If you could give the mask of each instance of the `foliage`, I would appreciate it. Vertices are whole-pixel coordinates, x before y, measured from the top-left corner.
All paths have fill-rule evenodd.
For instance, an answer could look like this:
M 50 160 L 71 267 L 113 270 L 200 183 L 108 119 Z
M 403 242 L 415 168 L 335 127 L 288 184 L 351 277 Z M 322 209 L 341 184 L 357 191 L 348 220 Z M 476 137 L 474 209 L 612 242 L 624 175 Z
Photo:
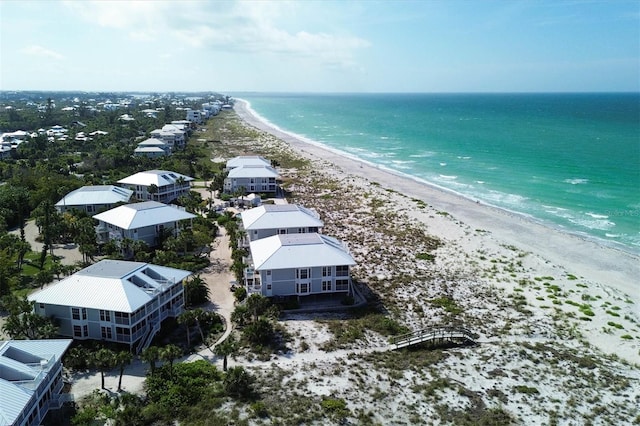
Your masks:
M 238 398 L 247 398 L 253 391 L 252 386 L 255 380 L 243 367 L 237 366 L 229 369 L 225 375 L 223 384 L 225 393 L 230 396 Z
M 198 360 L 193 362 L 176 364 L 172 372 L 168 364 L 157 369 L 155 374 L 147 376 L 145 383 L 145 388 L 149 405 L 145 410 L 160 416 L 162 420 L 169 421 L 182 416 L 188 407 L 208 398 L 214 398 L 223 394 L 219 383 L 223 378 L 215 366 L 204 360 Z
M 191 307 L 203 304 L 209 302 L 210 290 L 207 284 L 198 273 L 190 279 L 185 280 L 184 285 L 185 307 Z
M 39 315 L 34 312 L 34 302 L 30 302 L 25 298 L 21 299 L 11 295 L 2 298 L 2 306 L 9 314 L 2 328 L 12 339 L 27 339 L 31 340 L 52 338 L 56 336 L 58 332 L 58 327 L 52 319 Z

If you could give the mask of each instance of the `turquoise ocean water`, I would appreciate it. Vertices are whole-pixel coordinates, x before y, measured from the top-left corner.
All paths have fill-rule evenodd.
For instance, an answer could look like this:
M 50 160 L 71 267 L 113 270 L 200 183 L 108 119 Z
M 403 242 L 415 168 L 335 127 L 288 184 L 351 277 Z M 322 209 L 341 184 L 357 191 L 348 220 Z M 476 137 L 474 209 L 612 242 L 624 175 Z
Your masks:
M 250 102 L 252 109 L 265 120 L 283 130 L 351 156 L 483 202 L 527 216 L 551 226 L 636 253 L 640 253 L 640 94 L 254 94 L 244 93 L 237 96 Z

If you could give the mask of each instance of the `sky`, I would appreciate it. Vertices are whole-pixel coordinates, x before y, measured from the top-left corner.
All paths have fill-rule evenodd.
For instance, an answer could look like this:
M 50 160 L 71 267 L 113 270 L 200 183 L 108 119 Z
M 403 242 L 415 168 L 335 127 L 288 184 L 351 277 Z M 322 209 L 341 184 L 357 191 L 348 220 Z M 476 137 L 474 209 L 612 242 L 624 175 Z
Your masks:
M 0 90 L 15 90 L 181 92 L 215 91 L 224 93 L 249 92 L 640 92 L 640 2 L 636 0 L 560 0 L 500 1 L 478 0 L 364 1 L 111 1 L 0 0 Z

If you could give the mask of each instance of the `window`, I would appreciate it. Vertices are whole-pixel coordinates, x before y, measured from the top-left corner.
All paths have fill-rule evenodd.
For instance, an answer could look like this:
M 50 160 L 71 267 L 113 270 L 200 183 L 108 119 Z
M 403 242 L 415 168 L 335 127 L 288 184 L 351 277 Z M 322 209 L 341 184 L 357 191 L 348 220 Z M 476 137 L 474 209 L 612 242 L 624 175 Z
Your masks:
M 83 336 L 88 336 L 88 325 L 84 325 L 83 328 Z
M 272 289 L 272 285 L 271 283 L 267 283 L 266 288 L 269 291 L 273 290 Z
M 310 287 L 309 283 L 296 283 L 296 292 L 301 294 L 305 293 L 309 293 L 310 289 Z
M 112 339 L 112 331 L 111 327 L 101 327 L 101 332 L 103 340 L 104 339 Z
M 347 291 L 348 289 L 348 282 L 350 281 L 342 279 L 344 280 L 336 280 L 336 291 Z
M 87 205 L 86 208 L 87 213 L 95 212 L 94 211 L 94 206 L 92 205 Z
M 45 309 L 45 304 L 41 303 L 39 303 L 39 308 L 43 310 Z
M 322 281 L 322 291 L 325 292 L 332 291 L 332 282 L 330 281 Z
M 74 325 L 73 328 L 73 333 L 74 337 L 83 337 L 82 332 L 82 327 L 78 325 Z
M 100 311 L 100 320 L 104 322 L 110 322 L 111 320 L 111 316 L 109 311 L 101 310 Z
M 339 265 L 337 266 L 336 267 L 336 276 L 348 276 L 349 274 L 349 266 L 347 265 Z
M 272 271 L 271 270 L 267 270 L 265 271 L 266 275 L 266 276 L 270 276 L 272 275 Z
M 72 308 L 72 319 L 76 320 L 80 320 L 80 309 L 78 308 Z
M 310 278 L 310 270 L 306 268 L 304 269 L 297 269 L 297 279 L 305 280 Z
M 281 234 L 285 234 L 287 233 L 286 229 L 281 229 L 277 231 L 279 232 L 277 233 Z
M 325 277 L 330 277 L 331 275 L 331 269 L 333 269 L 329 266 L 324 266 L 326 267 L 322 267 L 322 276 Z

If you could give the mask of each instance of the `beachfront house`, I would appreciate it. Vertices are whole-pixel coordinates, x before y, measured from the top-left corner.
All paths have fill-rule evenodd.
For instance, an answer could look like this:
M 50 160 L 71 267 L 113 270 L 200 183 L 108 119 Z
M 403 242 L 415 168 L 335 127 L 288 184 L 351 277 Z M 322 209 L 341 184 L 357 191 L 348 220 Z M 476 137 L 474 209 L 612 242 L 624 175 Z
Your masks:
M 127 189 L 112 185 L 99 185 L 95 186 L 84 186 L 69 193 L 56 203 L 55 207 L 61 213 L 66 211 L 73 210 L 83 211 L 91 215 L 104 210 L 110 209 L 119 203 L 128 203 L 132 197 L 134 191 Z
M 142 200 L 152 200 L 164 203 L 169 203 L 175 200 L 182 195 L 188 195 L 191 188 L 191 183 L 194 179 L 193 178 L 176 172 L 164 170 L 150 170 L 137 173 L 120 180 L 117 183 L 122 187 L 134 191 L 135 198 Z
M 165 153 L 165 155 L 171 155 L 173 148 L 173 141 L 166 141 L 161 139 L 155 138 L 149 138 L 137 144 L 137 148 L 154 148 L 154 147 L 162 149 Z
M 279 234 L 317 233 L 321 232 L 324 225 L 316 211 L 294 204 L 267 204 L 241 212 L 241 224 L 240 229 L 242 237 L 239 242 L 239 246 L 244 247 L 249 247 L 249 242 Z
M 180 149 L 184 148 L 185 144 L 185 137 L 184 132 L 176 130 L 172 131 L 167 131 L 160 129 L 156 129 L 150 132 L 151 138 L 159 139 L 165 142 L 171 146 L 175 149 Z
M 230 194 L 241 192 L 245 194 L 250 193 L 258 193 L 275 194 L 277 189 L 276 180 L 279 176 L 276 170 L 271 166 L 257 165 L 250 165 L 232 168 L 224 180 L 223 189 L 225 193 Z
M 200 110 L 188 109 L 186 111 L 186 120 L 198 124 L 202 124 L 203 122 L 204 116 L 203 111 Z
M 192 220 L 196 216 L 176 206 L 168 205 L 154 201 L 148 201 L 139 203 L 123 205 L 93 216 L 98 222 L 96 229 L 98 243 L 102 244 L 112 240 L 129 239 L 135 241 L 142 241 L 152 248 L 161 243 L 161 238 L 168 234 L 177 236 L 183 228 L 190 228 Z
M 127 344 L 136 354 L 147 347 L 160 328 L 161 322 L 165 319 L 171 317 L 175 318 L 182 312 L 184 304 L 184 295 L 183 282 L 192 272 L 147 263 L 116 260 L 102 260 L 58 282 L 28 296 L 29 300 L 35 302 L 35 313 L 56 319 L 60 324 L 59 334 L 79 340 L 89 339 Z
M 351 294 L 350 267 L 356 264 L 345 245 L 338 240 L 318 233 L 304 233 L 300 234 L 280 234 L 250 242 L 250 256 L 245 263 L 249 265 L 244 272 L 244 283 L 248 292 L 260 294 L 267 297 L 278 296 L 293 296 L 297 297 L 321 294 Z
M 32 426 L 41 425 L 49 410 L 59 409 L 64 402 L 72 400 L 69 394 L 63 394 L 63 373 L 61 360 L 71 343 L 72 339 L 48 339 L 44 340 L 18 340 L 0 341 L 0 425 Z

